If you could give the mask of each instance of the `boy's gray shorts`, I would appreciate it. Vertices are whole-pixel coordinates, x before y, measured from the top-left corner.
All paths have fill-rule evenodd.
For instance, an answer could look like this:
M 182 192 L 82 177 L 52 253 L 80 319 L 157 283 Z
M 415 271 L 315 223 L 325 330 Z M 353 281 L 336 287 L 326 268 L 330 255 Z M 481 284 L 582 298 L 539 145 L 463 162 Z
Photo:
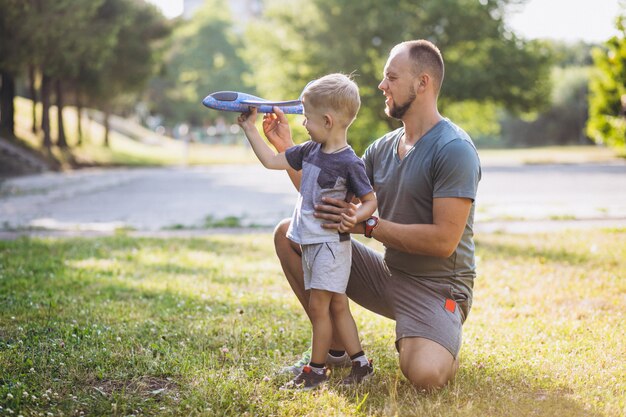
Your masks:
M 381 254 L 352 239 L 352 265 L 350 277 L 346 292 L 349 298 L 369 310 L 395 320 L 396 324 L 396 343 L 404 337 L 419 337 L 432 340 L 443 346 L 456 358 L 461 347 L 462 323 L 469 312 L 471 301 L 471 294 L 464 293 L 449 282 L 433 279 L 411 277 L 399 271 L 388 268 Z
M 350 240 L 343 241 L 313 244 L 305 244 L 301 245 L 302 251 L 302 263 L 304 274 L 304 285 L 306 290 L 313 289 L 324 290 L 342 294 L 345 293 L 351 269 L 351 253 L 352 249 Z

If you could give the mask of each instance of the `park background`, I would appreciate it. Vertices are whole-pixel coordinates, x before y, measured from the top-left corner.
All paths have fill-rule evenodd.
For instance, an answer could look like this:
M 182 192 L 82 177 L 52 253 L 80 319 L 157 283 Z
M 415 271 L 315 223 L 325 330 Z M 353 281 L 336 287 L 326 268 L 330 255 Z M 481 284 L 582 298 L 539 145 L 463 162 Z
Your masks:
M 499 0 L 394 1 L 298 0 L 184 1 L 165 17 L 157 7 L 140 0 L 0 0 L 0 415 L 626 415 L 625 321 L 626 188 L 624 99 L 626 95 L 624 9 L 616 2 L 575 2 Z M 437 394 L 426 395 L 411 388 L 398 371 L 392 323 L 355 306 L 355 316 L 367 350 L 374 356 L 378 374 L 372 382 L 354 389 L 328 388 L 312 394 L 282 392 L 276 371 L 308 346 L 309 327 L 287 285 L 272 250 L 271 226 L 291 209 L 295 196 L 286 176 L 260 169 L 231 115 L 203 108 L 200 102 L 209 93 L 221 90 L 245 91 L 270 99 L 296 98 L 308 80 L 335 70 L 355 74 L 364 102 L 349 138 L 358 153 L 381 134 L 398 125 L 384 116 L 382 94 L 376 89 L 389 48 L 401 40 L 427 37 L 441 47 L 447 66 L 440 111 L 469 132 L 478 147 L 485 172 L 479 190 L 476 231 L 478 272 L 474 307 L 465 328 L 458 380 Z M 530 35 L 517 26 L 527 7 L 542 30 Z M 289 116 L 297 141 L 307 140 L 300 116 Z M 583 10 L 585 19 L 573 28 L 565 23 Z

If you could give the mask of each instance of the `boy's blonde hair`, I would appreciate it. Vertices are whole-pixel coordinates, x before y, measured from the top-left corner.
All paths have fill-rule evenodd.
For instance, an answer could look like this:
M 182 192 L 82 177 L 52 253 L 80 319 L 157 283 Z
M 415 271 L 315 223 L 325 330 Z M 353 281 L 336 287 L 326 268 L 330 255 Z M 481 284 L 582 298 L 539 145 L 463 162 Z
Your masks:
M 343 74 L 337 73 L 333 73 L 324 76 L 309 83 L 305 88 L 302 94 L 302 100 L 308 104 L 318 109 L 327 109 L 337 113 L 341 122 L 347 127 L 354 121 L 359 110 L 361 104 L 358 86 L 351 78 Z

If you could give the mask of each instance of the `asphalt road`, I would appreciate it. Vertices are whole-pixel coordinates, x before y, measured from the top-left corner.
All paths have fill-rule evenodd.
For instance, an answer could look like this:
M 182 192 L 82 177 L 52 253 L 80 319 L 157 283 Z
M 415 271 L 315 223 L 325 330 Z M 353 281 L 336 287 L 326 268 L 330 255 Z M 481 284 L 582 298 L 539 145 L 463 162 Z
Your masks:
M 297 196 L 286 174 L 280 171 L 269 171 L 258 165 L 230 166 L 83 170 L 65 173 L 52 173 L 8 179 L 0 182 L 0 237 L 56 231 L 79 233 L 111 232 L 118 228 L 126 228 L 153 233 L 166 230 L 185 230 L 191 233 L 205 224 L 233 216 L 241 225 L 271 227 L 282 218 L 290 216 Z M 498 230 L 515 232 L 574 227 L 626 226 L 626 163 L 607 164 L 485 166 L 477 200 L 476 232 Z

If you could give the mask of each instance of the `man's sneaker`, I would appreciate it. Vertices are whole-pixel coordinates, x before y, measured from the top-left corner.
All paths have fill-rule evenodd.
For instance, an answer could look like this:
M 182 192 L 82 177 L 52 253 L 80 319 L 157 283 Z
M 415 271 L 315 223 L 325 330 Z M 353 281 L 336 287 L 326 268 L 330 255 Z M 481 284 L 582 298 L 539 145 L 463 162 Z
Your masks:
M 308 391 L 316 388 L 328 380 L 327 371 L 325 367 L 323 373 L 319 374 L 317 372 L 313 371 L 311 367 L 307 365 L 305 365 L 302 370 L 302 372 L 291 381 L 282 387 L 281 389 L 291 389 Z
M 312 352 L 312 348 L 310 346 L 306 351 L 302 353 L 301 358 L 297 362 L 290 366 L 285 367 L 281 369 L 281 373 L 291 373 L 297 376 L 302 372 L 304 366 L 308 365 L 310 362 Z
M 309 364 L 311 360 L 312 349 L 310 346 L 306 351 L 302 353 L 301 358 L 295 363 L 293 365 L 282 368 L 280 373 L 291 373 L 297 376 L 302 372 L 304 366 Z M 346 352 L 342 356 L 338 357 L 333 356 L 329 353 L 327 356 L 326 365 L 329 367 L 349 367 L 352 363 L 350 357 Z
M 371 358 L 366 365 L 362 365 L 357 361 L 353 361 L 351 371 L 347 377 L 343 379 L 342 384 L 345 385 L 351 385 L 360 383 L 368 379 L 373 375 L 374 371 Z

